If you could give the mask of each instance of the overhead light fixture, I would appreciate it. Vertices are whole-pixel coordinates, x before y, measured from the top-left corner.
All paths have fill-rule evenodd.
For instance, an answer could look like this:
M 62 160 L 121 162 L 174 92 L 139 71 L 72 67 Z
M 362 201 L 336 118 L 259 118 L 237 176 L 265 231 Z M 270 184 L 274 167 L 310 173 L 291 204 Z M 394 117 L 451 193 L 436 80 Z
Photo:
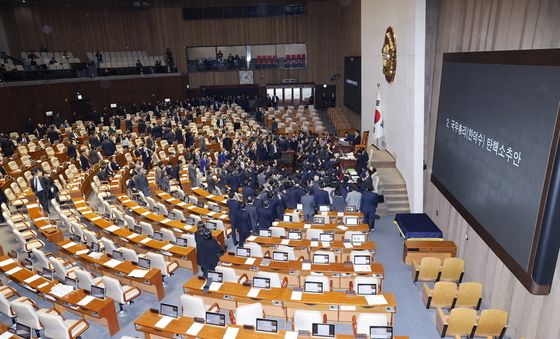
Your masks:
M 327 84 L 323 84 L 323 88 L 327 88 Z

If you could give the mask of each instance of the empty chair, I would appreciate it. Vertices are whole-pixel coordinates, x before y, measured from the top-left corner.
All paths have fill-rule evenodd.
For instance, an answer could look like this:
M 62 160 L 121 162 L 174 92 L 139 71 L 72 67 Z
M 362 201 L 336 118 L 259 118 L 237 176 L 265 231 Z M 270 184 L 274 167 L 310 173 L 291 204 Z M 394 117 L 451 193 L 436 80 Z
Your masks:
M 421 259 L 420 263 L 413 261 L 413 282 L 422 281 L 434 281 L 438 278 L 441 266 L 441 259 L 434 257 L 425 257 Z
M 135 219 L 131 216 L 125 214 L 124 216 L 125 224 L 128 229 L 133 230 L 136 225 L 137 225 Z
M 187 245 L 188 247 L 192 247 L 196 248 L 196 243 L 195 239 L 194 234 L 188 233 L 186 234 L 182 234 L 180 238 L 187 239 Z
M 381 292 L 381 286 L 380 282 L 378 278 L 373 276 L 356 276 L 350 283 L 349 290 L 354 291 L 357 293 L 359 292 L 359 285 L 364 284 L 370 285 L 372 284 L 376 286 L 376 294 L 382 293 Z
M 35 305 L 30 303 L 18 301 L 11 301 L 11 308 L 16 315 L 18 323 L 27 326 L 36 331 L 38 337 L 40 337 L 39 334 L 43 327 L 38 318 L 38 314 L 59 314 L 53 309 L 40 309 L 36 310 L 34 307 Z
M 157 203 L 155 206 L 156 211 L 160 214 L 167 216 L 168 214 L 167 208 L 162 204 L 164 203 Z
M 155 208 L 156 203 L 154 199 L 150 197 L 146 197 L 145 199 L 147 200 L 149 209 L 152 210 Z
M 172 275 L 175 270 L 179 267 L 177 261 L 166 261 L 165 256 L 158 253 L 149 252 L 145 255 L 150 261 L 150 265 L 152 268 L 156 268 L 160 270 L 163 277 Z
M 482 284 L 475 282 L 465 282 L 460 284 L 458 290 L 455 302 L 453 307 L 470 308 L 480 309 L 482 298 Z
M 317 282 L 322 284 L 323 292 L 328 292 L 332 290 L 332 281 L 326 276 L 308 276 L 305 278 L 305 282 Z
M 498 339 L 502 339 L 504 335 L 507 328 L 508 317 L 508 313 L 506 311 L 497 309 L 486 309 L 481 311 L 480 315 L 476 324 L 476 329 L 474 333 L 474 337 L 498 337 Z
M 102 284 L 102 278 L 100 277 L 94 278 L 90 272 L 77 267 L 74 271 L 75 276 L 76 275 L 78 282 L 78 287 L 81 289 L 88 291 L 91 289 L 91 286 L 98 286 Z
M 93 243 L 99 243 L 99 240 L 96 233 L 87 229 L 83 231 L 84 235 L 84 239 L 87 246 L 90 247 L 91 247 Z
M 245 242 L 244 244 L 244 248 L 246 248 L 250 249 L 250 253 L 251 257 L 258 257 L 262 258 L 263 256 L 262 247 L 258 243 L 252 242 Z
M 344 240 L 351 241 L 352 239 L 352 235 L 360 235 L 365 233 L 358 231 L 345 231 L 344 236 Z M 367 240 L 367 237 L 366 238 Z
M 292 326 L 294 331 L 305 331 L 312 332 L 312 325 L 315 323 L 323 323 L 323 317 L 320 311 L 296 309 L 294 313 L 293 318 Z
M 277 252 L 284 252 L 288 253 L 288 260 L 292 261 L 295 260 L 296 260 L 295 252 L 293 247 L 283 245 L 279 245 L 276 249 Z
M 162 227 L 159 231 L 162 233 L 164 242 L 165 241 L 168 241 L 174 243 L 176 243 L 176 237 L 174 233 L 170 230 L 163 228 Z
M 311 240 L 318 240 L 320 236 L 321 233 L 324 233 L 324 231 L 320 229 L 307 229 L 306 232 L 306 239 Z
M 240 283 L 243 281 L 247 281 L 249 277 L 245 274 L 239 277 L 234 269 L 230 267 L 218 266 L 214 269 L 218 272 L 222 273 L 224 282 Z
M 125 312 L 123 306 L 123 305 L 132 303 L 134 299 L 141 295 L 141 292 L 138 288 L 126 285 L 121 285 L 119 280 L 106 276 L 102 276 L 103 285 L 105 286 L 106 296 L 116 301 L 119 305 L 120 314 L 124 316 Z
M 20 223 L 19 226 L 13 223 L 10 219 L 6 219 L 6 221 L 12 231 L 12 232 L 17 231 L 18 231 L 21 236 L 27 241 L 36 237 L 37 235 L 35 231 L 28 229 L 27 225 L 23 223 Z
M 389 322 L 385 314 L 369 313 L 359 313 L 357 317 L 355 316 L 352 317 L 352 322 L 355 336 L 360 335 L 365 335 L 369 336 L 370 332 L 370 326 L 388 326 Z
M 112 255 L 113 251 L 117 250 L 117 248 L 112 240 L 102 237 L 101 240 L 102 243 L 104 248 L 104 253 L 108 255 Z
M 30 254 L 33 249 L 38 249 L 44 247 L 45 245 L 41 240 L 37 239 L 32 239 L 28 241 L 26 241 L 19 231 L 15 230 L 13 230 L 13 232 L 16 237 L 16 246 L 22 251 L 30 255 Z
M 202 297 L 185 294 L 180 296 L 180 301 L 182 308 L 182 315 L 187 317 L 196 318 L 200 318 L 205 319 L 206 313 L 208 311 L 220 312 L 220 309 L 217 303 L 216 303 L 209 307 L 204 304 L 204 300 Z
M 52 167 L 56 169 L 60 167 L 60 163 L 57 157 L 52 157 L 50 160 L 50 161 L 52 165 Z
M 65 278 L 68 277 L 75 279 L 76 278 L 76 274 L 74 272 L 77 267 L 71 267 L 67 268 L 64 263 L 61 259 L 54 257 L 49 258 L 49 259 L 54 269 L 54 276 L 60 280 L 61 281 L 65 281 Z
M 258 271 L 255 277 L 259 277 L 266 278 L 270 279 L 270 287 L 273 288 L 286 288 L 288 284 L 288 280 L 286 276 L 282 281 L 279 274 L 279 273 L 274 272 Z
M 256 318 L 264 318 L 264 314 L 263 307 L 261 303 L 255 303 L 253 304 L 244 305 L 236 307 L 235 313 L 232 311 L 230 311 L 230 317 L 231 323 L 241 326 L 246 325 L 252 326 L 256 326 Z
M 448 315 L 444 313 L 441 308 L 437 308 L 436 319 L 436 327 L 442 338 L 448 336 L 468 336 L 470 337 L 473 332 L 476 325 L 476 321 L 477 315 L 475 309 L 458 308 L 452 309 Z
M 39 249 L 33 248 L 31 251 L 34 257 L 33 269 L 37 272 L 42 272 L 43 268 L 52 269 L 53 269 L 52 263 L 50 262 L 49 257 L 53 257 L 50 254 L 49 256 Z
M 446 258 L 443 262 L 441 269 L 441 273 L 438 280 L 443 281 L 461 282 L 464 274 L 464 260 L 460 258 Z
M 357 256 L 370 256 L 370 261 L 373 262 L 372 258 L 371 257 L 372 253 L 370 251 L 366 250 L 352 250 L 349 255 L 348 260 L 349 262 L 354 263 L 354 258 Z
M 123 253 L 124 259 L 131 262 L 136 263 L 138 262 L 138 254 L 132 249 L 124 247 L 120 248 L 119 251 Z
M 457 285 L 452 282 L 446 282 L 440 281 L 435 283 L 433 289 L 429 288 L 428 284 L 424 283 L 423 285 L 422 298 L 427 309 L 439 307 L 442 308 L 452 308 L 457 292 Z
M 85 320 L 80 318 L 76 320 L 72 319 L 65 320 L 58 314 L 54 313 L 39 313 L 38 316 L 40 321 L 44 327 L 44 335 L 48 338 L 66 339 L 70 339 L 79 338 L 81 334 L 85 332 L 89 328 L 89 324 Z
M 272 237 L 285 237 L 286 235 L 286 231 L 284 228 L 280 227 L 270 227 L 269 229 L 272 233 Z
M 141 221 L 138 225 L 142 228 L 142 232 L 144 235 L 153 236 L 154 232 L 153 227 L 152 225 L 146 222 Z

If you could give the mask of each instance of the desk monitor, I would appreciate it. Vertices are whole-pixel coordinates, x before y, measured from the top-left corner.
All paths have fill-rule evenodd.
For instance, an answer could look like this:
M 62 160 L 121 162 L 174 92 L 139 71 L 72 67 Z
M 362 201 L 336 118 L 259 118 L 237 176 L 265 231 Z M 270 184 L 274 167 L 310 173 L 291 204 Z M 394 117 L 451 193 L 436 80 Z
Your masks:
M 170 101 L 170 98 L 166 98 L 163 100 L 167 103 L 171 102 Z
M 345 218 L 345 224 L 349 226 L 354 226 L 358 225 L 359 219 L 358 217 L 357 217 L 350 216 Z
M 240 247 L 236 249 L 236 256 L 241 257 L 250 257 L 251 251 L 249 248 Z
M 212 222 L 210 221 L 206 223 L 206 225 L 207 229 L 213 231 L 211 230 L 216 230 L 217 228 L 217 224 L 216 222 Z M 194 220 L 193 223 L 194 225 Z
M 313 219 L 313 223 L 316 224 L 325 224 L 325 218 L 323 217 L 314 217 Z
M 112 103 L 111 105 L 110 103 L 110 108 L 117 108 L 117 104 L 116 103 Z
M 369 255 L 354 255 L 353 260 L 353 264 L 356 265 L 370 265 L 371 263 L 371 256 Z
M 329 256 L 328 254 L 313 254 L 313 263 L 316 264 L 329 264 L 330 261 Z
M 91 296 L 92 296 L 96 298 L 103 299 L 105 298 L 105 290 L 103 287 L 95 286 L 97 285 L 92 285 L 91 288 L 91 292 L 90 290 Z
M 154 231 L 154 233 L 153 238 L 158 241 L 163 241 L 163 233 L 156 231 Z
M 184 247 L 188 247 L 188 239 L 184 238 L 177 238 L 176 241 L 176 245 Z
M 125 260 L 124 255 L 121 251 L 115 250 L 112 253 L 112 258 L 116 260 L 123 261 Z
M 145 258 L 138 258 L 138 266 L 145 269 L 150 269 L 151 265 L 150 267 L 151 261 L 149 259 Z
M 320 233 L 319 237 L 319 241 L 324 242 L 333 242 L 334 240 L 334 233 Z
M 302 240 L 302 232 L 298 231 L 288 231 L 288 239 L 291 240 Z
M 288 253 L 286 252 L 274 251 L 273 254 L 272 258 L 274 261 L 278 261 L 287 262 L 288 260 Z
M 264 237 L 268 237 L 268 238 L 272 237 L 272 231 L 268 229 L 262 229 L 260 230 L 259 231 L 259 236 Z
M 335 326 L 334 324 L 314 323 L 312 325 L 312 336 L 321 337 L 335 337 Z
M 317 282 L 308 281 L 304 282 L 304 292 L 309 293 L 323 293 L 323 283 L 321 282 Z
M 65 277 L 64 285 L 71 286 L 73 290 L 76 290 L 78 287 L 78 283 L 77 279 L 73 279 L 69 277 Z
M 284 214 L 283 217 L 283 221 L 286 222 L 292 222 L 293 220 L 293 216 L 288 214 Z
M 53 280 L 54 272 L 54 270 L 49 269 L 45 267 L 43 267 L 41 274 L 43 277 L 49 280 Z
M 138 226 L 134 226 L 134 232 L 138 234 L 142 235 L 143 232 L 142 227 Z
M 357 284 L 357 288 L 356 291 L 358 295 L 373 295 L 377 294 L 377 285 L 375 284 Z
M 174 318 L 178 318 L 179 314 L 179 310 L 178 306 L 170 304 L 162 303 L 160 305 L 160 313 L 161 315 L 170 317 Z
M 319 211 L 322 212 L 329 212 L 330 210 L 330 206 L 328 205 L 322 205 L 319 207 Z
M 220 272 L 212 271 L 208 271 L 207 276 L 209 281 L 210 279 L 212 282 L 221 283 L 223 282 L 223 274 Z
M 393 328 L 390 326 L 370 326 L 370 339 L 392 339 L 393 337 Z
M 31 327 L 24 325 L 18 322 L 17 324 L 16 322 L 15 334 L 20 337 L 24 339 L 30 339 L 32 338 L 31 333 Z
M 198 201 L 196 205 L 198 206 L 196 207 L 203 208 L 204 208 L 204 202 L 200 201 Z
M 191 217 L 186 217 L 186 221 L 185 219 L 186 224 L 193 225 L 195 224 L 195 219 Z
M 270 278 L 262 277 L 253 277 L 253 287 L 263 289 L 270 289 L 271 285 Z
M 356 206 L 350 205 L 348 206 L 346 206 L 345 211 L 348 212 L 356 212 Z
M 303 210 L 303 205 L 301 204 L 297 204 L 296 207 L 297 210 Z
M 221 326 L 225 326 L 225 315 L 223 314 L 211 312 L 206 312 L 206 323 L 212 325 Z
M 46 111 L 45 114 L 47 116 L 53 116 L 53 111 Z
M 278 329 L 277 322 L 277 320 L 265 319 L 261 318 L 257 318 L 256 321 L 256 331 L 266 332 L 271 333 L 277 333 Z
M 91 248 L 93 252 L 99 252 L 101 251 L 100 246 L 100 244 L 96 242 L 92 242 L 94 243 L 91 243 Z
M 364 234 L 352 234 L 351 237 L 351 243 L 354 244 L 361 244 L 366 242 L 366 235 Z
M 211 204 L 213 205 L 209 205 L 210 209 L 213 211 L 218 213 L 222 211 L 221 210 L 219 206 L 217 205 Z
M 70 236 L 70 240 L 74 242 L 79 244 L 80 242 L 81 244 L 82 240 L 80 236 L 75 234 L 73 234 Z

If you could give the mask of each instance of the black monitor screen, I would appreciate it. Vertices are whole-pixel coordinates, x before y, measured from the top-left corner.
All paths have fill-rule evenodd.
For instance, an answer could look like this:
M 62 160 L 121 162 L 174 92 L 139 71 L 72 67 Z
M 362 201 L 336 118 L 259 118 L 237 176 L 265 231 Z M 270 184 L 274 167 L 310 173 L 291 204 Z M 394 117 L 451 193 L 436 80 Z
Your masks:
M 177 238 L 176 240 L 176 244 L 179 246 L 186 247 L 188 247 L 188 240 L 184 238 Z
M 250 257 L 251 252 L 250 249 L 241 247 L 240 247 L 236 249 L 236 256 L 243 257 Z
M 312 325 L 312 336 L 323 337 L 334 337 L 335 335 L 335 326 L 334 324 L 314 323 Z
M 330 261 L 329 256 L 328 254 L 313 254 L 313 263 L 316 264 L 329 264 Z
M 91 244 L 91 248 L 93 252 L 100 252 L 100 244 L 95 242 Z
M 259 236 L 264 237 L 272 237 L 272 231 L 270 230 L 262 229 L 260 230 L 259 231 Z
M 370 338 L 373 339 L 392 339 L 393 337 L 393 328 L 389 326 L 370 326 Z
M 306 281 L 304 284 L 304 291 L 308 293 L 323 293 L 323 283 L 321 282 L 316 282 Z
M 24 339 L 31 339 L 31 328 L 27 326 L 20 323 L 16 323 L 16 325 L 15 334 L 20 337 Z
M 367 255 L 354 255 L 353 260 L 354 261 L 353 264 L 358 265 L 370 265 L 371 263 L 371 256 Z
M 375 284 L 358 284 L 357 286 L 357 290 L 356 290 L 358 295 L 373 295 L 377 294 L 377 285 Z
M 272 259 L 276 261 L 282 261 L 287 262 L 288 260 L 288 253 L 286 252 L 281 252 L 275 251 L 274 250 Z
M 288 234 L 288 239 L 293 240 L 301 240 L 302 238 L 302 233 L 297 231 L 289 231 Z
M 43 267 L 41 276 L 42 275 L 45 278 L 51 280 L 53 279 L 54 271 L 45 267 Z
M 349 108 L 356 113 L 361 114 L 361 56 L 347 56 L 344 60 L 344 105 Z
M 153 237 L 154 239 L 159 241 L 163 241 L 163 233 L 155 231 Z
M 150 269 L 150 260 L 145 258 L 138 258 L 138 266 L 143 268 L 146 269 Z
M 206 312 L 206 323 L 212 325 L 221 326 L 225 326 L 225 315 L 223 314 L 211 312 Z
M 190 225 L 194 225 L 195 223 L 195 219 L 191 217 L 187 217 L 186 219 L 186 223 Z
M 160 306 L 160 314 L 166 316 L 170 317 L 177 318 L 179 314 L 178 313 L 178 306 L 164 303 L 161 303 Z
M 126 260 L 124 259 L 124 255 L 121 251 L 115 250 L 114 250 L 112 254 L 112 258 L 116 260 L 122 261 Z
M 276 333 L 278 332 L 277 320 L 276 320 L 257 318 L 256 323 L 256 330 L 258 331 Z
M 217 228 L 217 224 L 214 222 L 207 222 L 206 227 L 208 228 L 206 229 L 212 230 L 216 230 Z
M 142 234 L 143 233 L 142 231 L 142 227 L 138 226 L 134 226 L 134 232 L 138 234 Z
M 65 277 L 65 280 L 64 285 L 70 286 L 75 290 L 76 290 L 78 286 L 78 282 L 77 279 L 73 279 L 69 277 Z
M 332 233 L 321 233 L 319 237 L 319 240 L 322 242 L 333 242 L 334 240 L 334 234 Z
M 261 277 L 254 277 L 253 280 L 253 287 L 257 288 L 266 289 L 270 289 L 270 280 L 269 278 Z
M 96 298 L 103 299 L 105 296 L 105 288 L 93 285 L 91 287 L 91 295 Z

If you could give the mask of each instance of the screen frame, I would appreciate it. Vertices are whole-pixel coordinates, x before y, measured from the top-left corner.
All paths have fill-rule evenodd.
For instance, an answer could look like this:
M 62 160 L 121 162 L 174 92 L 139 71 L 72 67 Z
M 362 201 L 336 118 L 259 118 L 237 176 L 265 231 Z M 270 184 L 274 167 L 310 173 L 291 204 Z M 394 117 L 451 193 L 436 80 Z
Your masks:
M 558 157 L 560 134 L 560 107 L 557 114 L 545 176 L 529 258 L 528 269 L 523 268 L 461 203 L 432 172 L 434 163 L 435 143 L 432 147 L 432 164 L 430 170 L 430 180 L 434 185 L 516 277 L 530 293 L 537 295 L 545 295 L 550 293 L 560 244 L 560 229 L 555 229 L 554 225 L 560 220 L 560 211 L 555 211 L 554 205 L 560 197 L 560 163 L 554 160 Z M 442 67 L 446 62 L 459 63 L 513 65 L 560 66 L 560 49 L 541 49 L 537 50 L 527 50 L 455 53 L 444 53 Z M 438 108 L 442 99 L 439 95 Z M 435 136 L 436 141 L 438 131 L 436 127 Z M 555 185 L 551 186 L 553 180 Z M 546 239 L 542 239 L 543 234 Z
M 146 258 L 140 258 L 139 256 L 137 264 L 139 268 L 140 267 L 144 269 L 150 270 L 151 268 L 151 260 Z M 147 262 L 148 263 L 148 267 L 146 267 L 142 265 L 140 265 L 141 261 L 143 263 Z
M 289 260 L 289 256 L 288 252 L 280 251 L 273 251 L 273 254 L 271 259 L 274 261 L 283 262 L 288 262 Z M 278 260 L 274 257 L 278 254 L 282 254 L 286 259 L 287 260 Z
M 90 290 L 90 295 L 96 298 L 101 299 L 105 299 L 105 295 L 106 293 L 105 288 L 99 286 L 93 285 L 91 285 Z M 103 291 L 103 298 L 100 298 L 94 295 L 93 290 L 96 289 L 100 291 Z
M 305 281 L 304 284 L 304 289 L 303 289 L 305 293 L 320 294 L 321 294 L 325 291 L 324 290 L 323 282 L 317 281 Z M 316 284 L 319 288 L 320 291 L 318 292 L 311 292 L 306 288 L 308 284 Z
M 219 279 L 218 279 L 219 281 L 212 279 L 212 282 L 221 283 L 223 283 L 223 273 L 221 272 L 213 271 L 209 270 L 207 273 L 208 279 L 210 278 L 209 276 L 210 274 L 214 274 L 218 275 Z
M 278 333 L 278 322 L 277 320 L 262 318 L 257 318 L 255 324 L 255 330 L 260 332 L 269 333 Z M 263 330 L 259 328 L 259 322 L 264 322 L 262 321 L 272 323 L 273 325 L 276 329 L 275 331 L 269 331 Z
M 393 331 L 393 327 L 391 326 L 379 326 L 371 325 L 369 329 L 369 337 L 372 339 L 379 339 L 381 338 L 373 337 L 372 334 L 372 329 L 377 328 L 381 328 L 388 329 L 391 335 L 390 338 L 393 338 L 394 336 Z
M 323 323 L 313 323 L 312 326 L 312 336 L 316 337 L 327 338 L 334 338 L 336 335 L 336 331 L 335 324 Z M 329 335 L 320 335 L 316 333 L 318 332 L 317 330 L 319 326 L 328 326 L 329 328 Z M 330 334 L 331 332 L 332 334 L 332 335 Z M 332 332 L 331 330 L 332 328 Z
M 205 323 L 210 325 L 224 327 L 222 326 L 226 326 L 225 319 L 225 314 L 218 313 L 212 312 L 208 312 L 208 310 L 205 314 Z M 209 323 L 208 320 L 208 316 L 209 314 L 214 316 L 218 316 L 219 317 L 221 322 L 223 321 L 223 325 L 221 324 Z
M 178 318 L 179 316 L 179 307 L 176 305 L 165 303 L 160 303 L 160 312 L 158 312 L 162 315 L 167 316 L 174 318 Z M 164 306 L 172 308 L 174 312 L 174 315 L 170 315 L 164 314 L 163 309 Z
M 250 248 L 242 247 L 238 247 L 237 249 L 236 247 L 236 252 L 235 252 L 237 257 L 240 257 L 247 258 L 251 257 L 251 250 Z M 247 251 L 248 251 L 248 255 L 240 255 L 239 252 L 240 250 Z
M 260 277 L 255 276 L 253 279 L 252 286 L 256 288 L 263 289 L 267 289 L 267 290 L 271 288 L 271 279 L 266 277 Z M 265 282 L 265 287 L 255 287 L 255 280 L 261 280 Z

